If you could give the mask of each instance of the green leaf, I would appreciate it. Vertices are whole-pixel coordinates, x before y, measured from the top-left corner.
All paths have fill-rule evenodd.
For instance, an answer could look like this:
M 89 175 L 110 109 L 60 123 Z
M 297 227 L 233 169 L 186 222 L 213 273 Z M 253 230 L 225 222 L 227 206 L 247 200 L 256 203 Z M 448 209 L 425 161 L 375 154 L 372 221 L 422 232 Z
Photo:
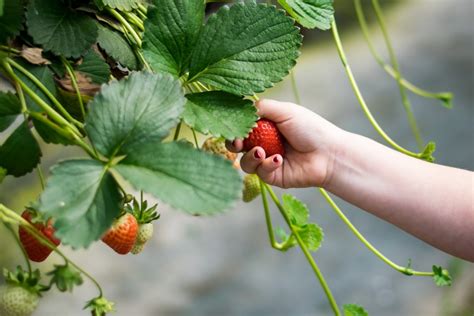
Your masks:
M 0 43 L 5 43 L 9 39 L 13 38 L 19 34 L 22 28 L 23 18 L 23 6 L 21 0 L 7 0 L 3 5 L 3 14 L 4 15 L 0 14 Z
M 311 29 L 318 28 L 322 30 L 326 30 L 330 29 L 334 13 L 333 0 L 278 0 L 281 6 L 304 27 Z
M 54 95 L 56 94 L 56 85 L 55 85 L 53 72 L 46 66 L 41 66 L 33 65 L 23 61 L 16 61 L 34 76 Z M 52 103 L 48 97 L 40 90 L 41 89 L 22 73 L 14 68 L 15 72 L 22 81 L 36 94 L 47 103 L 52 105 Z M 40 107 L 25 93 L 25 97 L 26 103 L 28 108 L 35 111 L 42 111 Z
M 185 99 L 180 83 L 169 75 L 165 74 L 155 74 L 143 72 L 133 73 L 126 79 L 119 81 L 115 81 L 103 87 L 101 91 L 90 104 L 90 111 L 86 121 L 86 130 L 91 140 L 99 152 L 108 157 L 128 153 L 133 147 L 150 142 L 161 141 L 177 123 L 184 107 Z
M 81 72 L 91 79 L 94 83 L 101 84 L 109 82 L 110 73 L 110 69 L 108 65 L 95 51 L 91 49 L 84 56 L 81 64 L 77 67 L 77 71 Z
M 368 312 L 361 306 L 354 304 L 346 304 L 343 306 L 344 312 L 344 316 L 368 316 Z
M 63 265 L 55 265 L 53 270 L 46 274 L 51 276 L 51 281 L 50 279 L 51 284 L 55 284 L 59 291 L 64 292 L 69 291 L 67 292 L 72 292 L 74 286 L 78 286 L 82 285 L 83 281 L 81 274 L 76 270 L 71 267 L 67 264 Z
M 3 15 L 4 11 L 4 0 L 0 0 L 0 17 Z
M 27 122 L 23 122 L 7 139 L 0 148 L 0 167 L 6 169 L 8 175 L 12 175 L 16 177 L 22 176 L 32 171 L 39 163 L 42 155 L 40 148 L 36 140 L 33 136 L 28 126 Z
M 111 8 L 118 9 L 122 11 L 130 11 L 135 8 L 137 8 L 139 4 L 143 4 L 145 2 L 141 0 L 94 0 L 94 3 L 101 9 L 102 9 L 107 6 Z
M 173 0 L 163 1 L 155 0 L 156 6 L 149 8 L 145 25 L 145 30 L 143 42 L 143 49 L 145 58 L 153 69 L 158 72 L 160 71 L 169 73 L 179 78 L 187 69 L 191 53 L 200 31 L 204 22 L 205 5 L 205 1 L 199 0 Z
M 106 53 L 123 66 L 131 70 L 138 70 L 139 66 L 139 63 L 131 47 L 124 37 L 118 33 L 107 28 L 99 25 L 99 28 L 97 41 L 99 45 Z
M 306 205 L 300 201 L 295 197 L 289 194 L 283 194 L 282 199 L 284 208 L 287 212 L 290 219 L 292 225 L 299 226 L 307 225 L 309 216 L 309 211 Z
M 322 228 L 316 224 L 312 223 L 305 225 L 298 228 L 298 234 L 301 238 L 310 251 L 314 251 L 313 252 L 318 250 L 323 240 L 324 236 L 324 234 Z
M 20 102 L 16 95 L 12 93 L 8 92 L 0 92 L 0 133 L 7 129 L 16 118 L 21 112 L 21 107 Z
M 434 272 L 433 279 L 438 287 L 440 287 L 445 286 L 451 286 L 452 282 L 452 280 L 448 270 L 444 269 L 440 266 L 433 265 L 433 274 Z
M 238 3 L 230 7 L 222 7 L 217 13 L 210 16 L 196 44 L 191 60 L 189 77 L 191 82 L 197 80 L 225 91 L 239 95 L 252 95 L 257 92 L 261 92 L 282 80 L 296 63 L 296 59 L 299 55 L 299 48 L 301 44 L 301 36 L 298 28 L 294 25 L 293 20 L 275 7 L 251 2 Z
M 0 168 L 0 184 L 2 183 L 4 179 L 7 175 L 7 170 L 1 167 Z
M 238 173 L 229 161 L 218 156 L 197 150 L 187 144 L 179 142 L 180 143 L 167 143 L 163 144 L 151 143 L 144 144 L 128 154 L 115 168 L 135 189 L 148 192 L 174 207 L 193 214 L 208 215 L 215 214 L 230 206 L 232 202 L 241 196 L 242 182 Z
M 435 157 L 433 157 L 433 153 L 435 152 L 436 148 L 436 144 L 433 142 L 429 142 L 425 147 L 422 153 L 420 158 L 424 160 L 429 162 L 433 162 L 435 161 Z
M 42 45 L 44 49 L 52 52 L 57 55 L 68 57 L 78 58 L 95 43 L 98 34 L 96 22 L 87 15 L 79 12 L 68 7 L 68 5 L 60 1 L 54 0 L 32 0 L 27 9 L 27 18 L 28 32 L 36 43 Z
M 107 171 L 105 166 L 100 162 L 92 160 L 68 160 L 58 164 L 51 169 L 51 174 L 45 189 L 40 198 L 39 210 L 44 213 L 46 217 L 51 217 L 55 219 L 54 226 L 56 230 L 55 234 L 64 243 L 76 248 L 89 246 L 93 241 L 98 240 L 111 225 L 120 212 L 121 196 L 116 181 Z
M 258 118 L 255 108 L 252 101 L 243 99 L 242 97 L 219 91 L 214 91 L 186 95 L 188 102 L 186 103 L 184 111 L 182 115 L 183 119 L 189 126 L 193 127 L 198 131 L 205 134 L 209 133 L 217 137 L 221 136 L 227 139 L 243 138 L 248 135 Z

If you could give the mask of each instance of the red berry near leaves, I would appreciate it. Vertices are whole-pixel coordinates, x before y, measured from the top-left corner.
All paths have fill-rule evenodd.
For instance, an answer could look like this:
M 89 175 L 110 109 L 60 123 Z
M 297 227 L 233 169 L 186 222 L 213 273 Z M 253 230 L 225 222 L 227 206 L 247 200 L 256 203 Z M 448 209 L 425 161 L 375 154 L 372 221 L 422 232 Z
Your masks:
M 261 119 L 257 121 L 257 126 L 252 130 L 247 138 L 243 142 L 244 150 L 247 151 L 251 150 L 253 147 L 258 146 L 262 147 L 265 151 L 267 157 L 277 154 L 284 156 L 285 152 L 283 141 L 283 137 L 273 122 L 265 119 Z
M 31 234 L 24 228 L 20 225 L 19 232 L 19 237 L 22 244 L 30 260 L 36 262 L 42 262 L 51 254 L 52 250 L 47 246 L 41 243 L 36 237 Z M 60 240 L 55 237 L 54 234 L 55 230 L 50 219 L 46 224 L 42 223 L 32 223 L 32 214 L 30 210 L 25 210 L 22 214 L 23 218 L 30 223 L 42 234 L 55 245 L 57 246 L 60 244 Z
M 126 213 L 126 214 L 117 219 L 112 226 L 106 233 L 102 238 L 102 241 L 112 248 L 117 253 L 125 255 L 131 251 L 135 243 L 137 237 L 138 229 L 138 223 L 135 217 L 131 213 Z

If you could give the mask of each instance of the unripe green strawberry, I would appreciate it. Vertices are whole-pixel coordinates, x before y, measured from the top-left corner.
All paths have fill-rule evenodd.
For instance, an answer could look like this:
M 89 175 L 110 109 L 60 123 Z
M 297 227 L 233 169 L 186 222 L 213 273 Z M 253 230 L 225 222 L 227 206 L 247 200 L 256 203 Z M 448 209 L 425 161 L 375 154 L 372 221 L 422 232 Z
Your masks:
M 136 255 L 142 252 L 145 246 L 145 243 L 136 243 L 133 247 L 131 251 L 132 254 Z
M 244 178 L 243 182 L 244 186 L 243 191 L 243 201 L 245 202 L 249 202 L 253 200 L 258 196 L 260 195 L 261 191 L 259 181 L 259 177 L 255 174 L 247 174 Z
M 13 284 L 9 284 L 11 285 L 3 286 L 0 290 L 0 315 L 5 316 L 30 316 L 34 312 L 38 305 L 40 299 L 38 294 L 23 287 L 19 285 Z
M 136 241 L 136 244 L 144 244 L 149 240 L 151 239 L 153 235 L 154 227 L 152 223 L 145 223 L 139 225 L 139 229 Z
M 204 151 L 211 152 L 218 155 L 223 157 L 233 162 L 237 159 L 237 154 L 232 152 L 228 151 L 225 145 L 225 140 L 218 138 L 214 137 L 210 137 L 203 143 L 202 148 Z

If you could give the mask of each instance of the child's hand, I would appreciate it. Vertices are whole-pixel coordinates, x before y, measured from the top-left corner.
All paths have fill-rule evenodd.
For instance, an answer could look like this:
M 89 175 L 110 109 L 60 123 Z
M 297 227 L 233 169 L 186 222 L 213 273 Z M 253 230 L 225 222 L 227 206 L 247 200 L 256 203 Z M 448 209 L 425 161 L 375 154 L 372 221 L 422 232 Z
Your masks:
M 279 154 L 268 157 L 262 147 L 255 147 L 244 155 L 241 160 L 241 168 L 248 173 L 256 173 L 267 183 L 285 188 L 296 187 L 325 186 L 331 176 L 332 168 L 338 146 L 341 142 L 343 131 L 311 111 L 298 105 L 270 100 L 257 101 L 258 115 L 274 122 L 287 141 L 286 148 L 286 154 L 284 159 Z M 235 140 L 227 145 L 230 151 L 242 152 L 243 144 L 242 140 Z

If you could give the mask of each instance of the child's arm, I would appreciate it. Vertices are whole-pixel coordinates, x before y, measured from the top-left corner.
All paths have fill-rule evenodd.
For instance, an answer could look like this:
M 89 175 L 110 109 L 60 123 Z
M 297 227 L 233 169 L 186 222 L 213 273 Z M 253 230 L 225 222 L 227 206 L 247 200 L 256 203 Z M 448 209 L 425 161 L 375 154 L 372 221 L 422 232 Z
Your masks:
M 341 130 L 310 111 L 295 104 L 264 100 L 258 103 L 259 115 L 274 121 L 287 140 L 289 145 L 285 159 L 277 155 L 267 158 L 262 148 L 257 147 L 245 154 L 241 161 L 243 170 L 247 172 L 256 172 L 268 183 L 283 187 L 321 186 L 349 202 L 397 226 L 411 234 L 444 251 L 464 259 L 474 262 L 474 173 L 463 170 L 429 163 L 401 154 L 367 138 Z M 237 152 L 242 149 L 241 141 L 236 141 L 230 147 Z

